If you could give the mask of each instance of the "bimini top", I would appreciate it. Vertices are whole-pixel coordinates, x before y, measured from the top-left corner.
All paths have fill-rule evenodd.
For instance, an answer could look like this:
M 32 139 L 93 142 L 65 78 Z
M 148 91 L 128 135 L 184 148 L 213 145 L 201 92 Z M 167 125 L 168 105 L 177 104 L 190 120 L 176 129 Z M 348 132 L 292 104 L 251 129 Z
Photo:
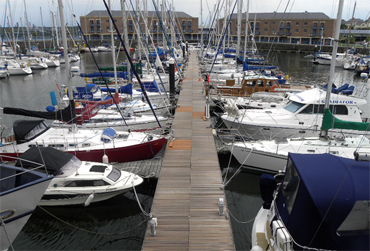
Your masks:
M 63 152 L 51 147 L 31 147 L 26 151 L 24 152 L 16 162 L 16 166 L 20 167 L 31 168 L 36 167 L 44 163 L 47 169 L 49 174 L 57 175 L 60 169 L 74 157 L 71 153 Z
M 306 104 L 325 104 L 326 96 L 326 91 L 322 89 L 318 88 L 314 88 L 304 91 L 300 92 L 290 96 L 289 99 L 296 102 Z M 330 98 L 330 105 L 355 105 L 359 106 L 364 105 L 368 102 L 366 100 L 344 95 L 331 93 Z
M 298 154 L 290 153 L 285 176 L 276 201 L 279 213 L 284 223 L 295 241 L 301 245 L 323 249 L 350 250 L 369 250 L 369 232 L 370 188 L 369 184 L 370 176 L 370 162 L 344 158 L 329 154 Z

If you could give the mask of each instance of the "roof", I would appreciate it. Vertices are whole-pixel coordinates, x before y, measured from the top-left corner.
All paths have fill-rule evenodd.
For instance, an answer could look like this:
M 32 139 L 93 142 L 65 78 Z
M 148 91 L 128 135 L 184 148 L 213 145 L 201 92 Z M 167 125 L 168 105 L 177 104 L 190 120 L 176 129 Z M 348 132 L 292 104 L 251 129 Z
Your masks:
M 289 153 L 286 175 L 283 182 L 284 186 L 280 187 L 277 199 L 278 211 L 294 240 L 301 245 L 323 249 L 338 250 L 369 250 L 369 233 L 365 223 L 368 219 L 367 211 L 369 206 L 370 188 L 369 184 L 370 170 L 370 162 L 340 157 L 330 154 L 299 154 Z M 290 206 L 292 211 L 287 211 Z M 287 176 L 287 183 L 284 183 Z M 294 190 L 295 195 L 291 196 Z
M 108 17 L 108 14 L 106 10 L 96 10 L 92 11 L 88 14 L 87 13 L 86 17 Z M 193 18 L 193 17 L 184 12 L 175 12 L 176 17 L 179 18 Z M 114 11 L 113 9 L 112 13 L 113 17 L 122 17 L 122 11 Z M 148 11 L 148 17 L 155 17 L 157 16 L 155 11 Z M 131 16 L 135 16 L 134 12 L 132 11 L 126 11 L 127 15 Z
M 272 12 L 268 13 L 249 13 L 249 20 L 254 20 L 256 14 L 256 20 L 266 20 L 270 19 L 275 20 L 305 20 L 303 19 L 310 20 L 331 20 L 331 18 L 327 16 L 327 15 L 321 12 L 307 12 L 285 13 Z M 237 19 L 237 15 L 235 12 L 232 17 L 232 19 Z M 242 19 L 246 19 L 246 13 L 242 13 Z
M 368 200 L 370 195 L 369 179 L 370 171 L 369 162 L 365 161 L 357 161 L 353 159 L 340 157 L 330 154 L 296 154 L 290 153 L 289 156 L 294 163 L 299 174 L 302 180 L 321 215 L 324 217 L 334 198 L 336 198 L 336 201 L 343 206 L 343 204 L 354 204 L 355 201 L 360 200 Z
M 326 91 L 322 89 L 318 88 L 314 88 L 289 96 L 289 100 L 305 104 L 324 104 L 326 99 Z M 364 105 L 366 104 L 366 100 L 357 98 L 355 97 L 338 94 L 331 93 L 330 98 L 330 105 L 336 105 L 357 106 Z
M 22 166 L 26 168 L 33 168 L 38 166 L 44 163 L 49 173 L 56 175 L 59 169 L 63 167 L 66 163 L 74 157 L 72 154 L 65 152 L 60 151 L 51 147 L 31 147 L 26 151 L 24 152 L 16 162 L 16 166 Z

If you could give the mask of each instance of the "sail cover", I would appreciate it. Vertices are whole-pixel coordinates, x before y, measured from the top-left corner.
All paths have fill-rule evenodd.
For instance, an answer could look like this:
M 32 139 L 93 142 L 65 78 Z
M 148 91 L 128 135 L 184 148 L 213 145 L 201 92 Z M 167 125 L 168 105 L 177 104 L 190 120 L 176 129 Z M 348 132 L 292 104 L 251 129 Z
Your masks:
M 326 109 L 324 113 L 321 130 L 328 130 L 332 128 L 341 129 L 346 129 L 364 131 L 369 131 L 370 129 L 370 123 L 364 122 L 360 122 L 346 121 L 338 119 L 331 113 L 330 109 Z
M 31 147 L 20 156 L 15 165 L 19 167 L 29 168 L 33 168 L 38 167 L 42 164 L 45 164 L 49 174 L 56 175 L 61 167 L 63 167 L 68 161 L 74 157 L 73 155 L 66 152 L 60 151 L 51 147 Z
M 66 107 L 66 108 L 52 112 L 48 111 L 38 111 L 28 110 L 20 108 L 4 107 L 3 109 L 3 113 L 6 114 L 19 115 L 31 117 L 47 119 L 52 120 L 58 120 L 66 122 L 71 122 L 73 117 L 72 113 L 73 115 L 71 105 L 70 105 Z

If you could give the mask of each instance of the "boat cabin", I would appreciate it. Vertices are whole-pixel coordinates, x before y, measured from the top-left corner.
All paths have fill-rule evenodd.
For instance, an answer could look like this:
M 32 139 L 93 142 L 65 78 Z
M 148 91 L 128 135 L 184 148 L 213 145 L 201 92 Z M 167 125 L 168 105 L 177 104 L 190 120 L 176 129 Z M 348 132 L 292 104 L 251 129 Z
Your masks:
M 254 93 L 259 92 L 276 92 L 278 88 L 282 88 L 290 86 L 285 82 L 281 80 L 276 77 L 259 75 L 257 76 L 245 76 L 239 85 L 237 82 L 236 84 L 235 79 L 226 80 L 226 85 L 217 85 L 215 89 L 217 94 L 224 96 L 247 97 Z
M 272 229 L 278 230 L 273 226 L 280 222 L 283 223 L 283 227 L 299 246 L 293 245 L 294 250 L 300 249 L 301 246 L 320 249 L 339 250 L 369 250 L 370 246 L 369 237 L 369 212 L 370 206 L 369 161 L 344 158 L 328 154 L 296 154 L 290 153 L 288 159 L 284 178 L 278 190 L 275 200 L 275 217 L 271 223 Z

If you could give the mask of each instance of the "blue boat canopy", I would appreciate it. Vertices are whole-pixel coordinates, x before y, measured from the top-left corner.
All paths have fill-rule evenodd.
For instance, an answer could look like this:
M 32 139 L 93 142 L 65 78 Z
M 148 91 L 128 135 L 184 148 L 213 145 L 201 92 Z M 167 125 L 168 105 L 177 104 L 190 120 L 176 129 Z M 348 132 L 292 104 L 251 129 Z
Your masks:
M 285 177 L 279 189 L 276 204 L 281 218 L 295 241 L 301 245 L 317 248 L 336 250 L 369 250 L 369 232 L 370 186 L 370 161 L 357 161 L 353 159 L 339 157 L 331 154 L 299 154 L 289 153 Z

